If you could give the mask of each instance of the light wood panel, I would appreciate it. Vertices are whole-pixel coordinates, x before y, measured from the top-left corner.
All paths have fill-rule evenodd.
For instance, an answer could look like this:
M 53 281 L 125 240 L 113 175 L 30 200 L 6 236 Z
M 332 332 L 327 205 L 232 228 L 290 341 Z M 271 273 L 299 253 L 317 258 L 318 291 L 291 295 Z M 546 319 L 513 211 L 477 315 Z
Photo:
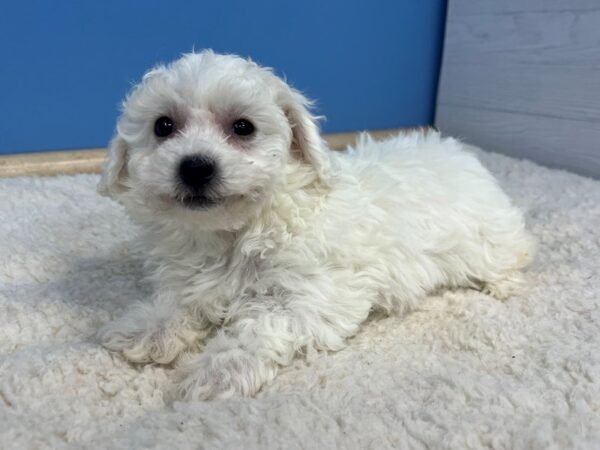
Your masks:
M 595 177 L 600 175 L 600 2 L 584 0 L 449 0 L 448 17 L 435 123 L 443 132 L 460 136 L 472 143 L 491 150 L 532 159 L 547 165 L 565 168 Z
M 581 148 L 595 149 L 600 141 L 600 127 L 590 122 L 578 122 L 566 119 L 491 110 L 476 109 L 468 107 L 448 106 L 446 111 L 447 116 L 444 122 L 445 128 L 453 130 L 453 135 L 485 149 L 498 151 L 514 157 L 530 159 L 548 165 L 593 176 L 600 176 L 600 159 L 595 151 L 581 152 Z M 465 123 L 469 124 L 468 130 L 461 132 L 465 127 Z
M 496 0 L 449 0 L 450 6 L 457 9 L 463 16 L 484 14 L 486 15 L 491 13 L 500 15 L 518 12 L 547 11 L 582 11 L 598 8 L 598 0 Z
M 106 149 L 87 149 L 85 150 L 62 151 L 0 156 L 0 177 L 31 176 L 51 176 L 63 174 L 92 173 L 99 173 L 106 153 Z M 359 132 L 327 134 L 324 137 L 332 149 L 340 150 L 355 142 Z M 391 129 L 389 130 L 375 130 L 368 132 L 376 139 L 382 139 L 403 130 L 400 129 Z

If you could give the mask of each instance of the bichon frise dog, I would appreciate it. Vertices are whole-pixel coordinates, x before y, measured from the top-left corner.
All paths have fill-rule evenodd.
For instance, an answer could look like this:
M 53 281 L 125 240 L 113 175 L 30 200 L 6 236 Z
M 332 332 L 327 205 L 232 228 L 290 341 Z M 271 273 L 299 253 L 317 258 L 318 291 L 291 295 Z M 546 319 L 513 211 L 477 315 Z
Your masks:
M 533 247 L 522 216 L 489 173 L 461 143 L 432 131 L 406 132 L 378 144 L 366 136 L 345 153 L 330 152 L 321 138 L 308 100 L 267 69 L 239 57 L 206 51 L 187 55 L 169 65 L 151 69 L 126 100 L 109 152 L 98 190 L 122 202 L 132 219 L 144 228 L 148 267 L 155 289 L 154 296 L 98 331 L 102 345 L 137 363 L 177 364 L 174 392 L 178 398 L 205 399 L 254 394 L 298 353 L 307 349 L 340 350 L 373 309 L 402 313 L 414 307 L 425 295 L 441 287 L 471 287 L 505 297 L 519 281 L 519 270 L 529 262 Z

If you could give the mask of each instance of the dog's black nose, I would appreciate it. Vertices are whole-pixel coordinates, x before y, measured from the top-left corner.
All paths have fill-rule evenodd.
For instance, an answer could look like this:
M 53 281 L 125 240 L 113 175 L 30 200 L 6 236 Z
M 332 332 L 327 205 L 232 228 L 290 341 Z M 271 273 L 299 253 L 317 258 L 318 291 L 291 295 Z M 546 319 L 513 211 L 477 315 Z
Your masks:
M 201 189 L 207 186 L 213 179 L 216 173 L 214 161 L 204 156 L 195 155 L 193 156 L 185 157 L 181 162 L 179 168 L 179 177 L 183 184 L 195 190 Z

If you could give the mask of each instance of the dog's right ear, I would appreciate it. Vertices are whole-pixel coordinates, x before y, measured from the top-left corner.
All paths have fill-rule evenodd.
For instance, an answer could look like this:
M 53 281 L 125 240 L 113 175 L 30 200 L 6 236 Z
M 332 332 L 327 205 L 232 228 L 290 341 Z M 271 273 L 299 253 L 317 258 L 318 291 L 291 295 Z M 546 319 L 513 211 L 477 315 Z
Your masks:
M 104 162 L 100 181 L 97 189 L 100 194 L 116 199 L 118 195 L 126 190 L 124 182 L 127 176 L 126 160 L 127 158 L 127 144 L 123 138 L 118 134 L 111 141 L 106 158 Z

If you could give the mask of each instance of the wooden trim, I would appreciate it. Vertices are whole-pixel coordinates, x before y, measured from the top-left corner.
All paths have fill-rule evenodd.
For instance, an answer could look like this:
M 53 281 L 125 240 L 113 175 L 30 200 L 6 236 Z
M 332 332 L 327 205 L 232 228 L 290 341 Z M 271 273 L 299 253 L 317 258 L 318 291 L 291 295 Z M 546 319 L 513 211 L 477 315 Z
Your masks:
M 106 154 L 106 149 L 90 149 L 86 150 L 60 151 L 0 156 L 0 178 L 5 177 L 28 176 L 44 176 L 67 175 L 82 173 L 99 173 L 103 161 Z
M 348 132 L 346 133 L 340 133 L 324 134 L 323 137 L 327 142 L 329 147 L 334 150 L 342 150 L 355 143 L 358 137 L 361 132 Z M 406 128 L 394 128 L 396 129 L 376 130 L 366 130 L 374 139 L 379 140 L 383 139 L 392 135 L 397 134 L 402 131 L 406 131 Z
M 99 173 L 106 153 L 106 149 L 95 148 L 82 150 L 60 151 L 0 156 L 0 177 L 33 176 L 44 176 L 67 175 L 83 173 Z M 359 132 L 349 132 L 345 133 L 325 134 L 324 137 L 332 149 L 340 150 L 355 142 Z M 398 132 L 402 129 L 368 131 L 374 139 L 382 139 Z

